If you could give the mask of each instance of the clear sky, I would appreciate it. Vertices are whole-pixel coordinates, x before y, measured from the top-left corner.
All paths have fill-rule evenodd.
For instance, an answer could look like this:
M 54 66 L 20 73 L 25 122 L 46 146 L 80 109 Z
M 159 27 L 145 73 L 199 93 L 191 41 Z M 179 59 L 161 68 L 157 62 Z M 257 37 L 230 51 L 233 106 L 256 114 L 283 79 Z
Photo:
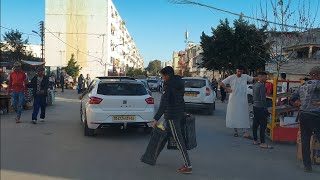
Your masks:
M 184 49 L 185 45 L 184 40 L 184 33 L 187 29 L 190 34 L 190 40 L 198 43 L 202 32 L 211 33 L 211 27 L 218 24 L 220 19 L 227 18 L 231 20 L 239 17 L 211 10 L 201 7 L 185 5 L 177 5 L 169 3 L 168 0 L 113 0 L 121 16 L 126 22 L 127 27 L 130 33 L 133 37 L 145 61 L 146 67 L 150 60 L 158 59 L 164 61 L 172 60 L 172 52 Z M 39 21 L 45 19 L 45 0 L 1 0 L 1 25 L 7 27 L 19 30 L 26 33 L 32 33 L 32 30 L 38 30 Z M 238 13 L 243 13 L 250 16 L 256 16 L 256 10 L 259 9 L 260 0 L 197 0 L 196 1 Z M 25 35 L 26 38 L 29 38 L 29 42 L 33 44 L 39 44 L 41 39 L 37 36 Z M 313 4 L 317 5 L 318 0 L 310 0 Z M 1 28 L 1 35 L 6 30 Z M 267 0 L 261 0 L 263 3 Z

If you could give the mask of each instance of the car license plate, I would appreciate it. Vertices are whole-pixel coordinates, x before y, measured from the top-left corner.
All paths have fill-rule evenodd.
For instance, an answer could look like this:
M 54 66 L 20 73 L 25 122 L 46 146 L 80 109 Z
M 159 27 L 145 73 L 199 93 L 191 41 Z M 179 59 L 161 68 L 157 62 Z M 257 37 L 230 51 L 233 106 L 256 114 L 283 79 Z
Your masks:
M 134 121 L 135 120 L 135 116 L 114 116 L 112 117 L 113 121 Z
M 197 97 L 197 94 L 191 93 L 185 93 L 184 96 L 193 97 Z

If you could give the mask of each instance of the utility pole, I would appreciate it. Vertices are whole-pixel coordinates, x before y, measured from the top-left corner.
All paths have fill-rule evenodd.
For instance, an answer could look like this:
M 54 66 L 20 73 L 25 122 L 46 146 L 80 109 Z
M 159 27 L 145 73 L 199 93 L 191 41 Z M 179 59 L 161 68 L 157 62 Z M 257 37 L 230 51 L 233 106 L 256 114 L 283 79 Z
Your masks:
M 39 32 L 33 30 L 32 32 L 38 35 L 39 37 L 40 35 L 41 41 L 41 60 L 42 62 L 46 61 L 44 59 L 44 51 L 45 49 L 44 44 L 45 30 L 44 25 L 44 21 L 40 21 L 39 25 L 39 29 L 41 31 Z
M 40 33 L 41 37 L 40 35 L 41 39 L 41 57 L 43 63 L 44 61 L 44 38 L 45 34 L 44 31 L 45 33 L 44 26 L 44 21 L 40 21 Z

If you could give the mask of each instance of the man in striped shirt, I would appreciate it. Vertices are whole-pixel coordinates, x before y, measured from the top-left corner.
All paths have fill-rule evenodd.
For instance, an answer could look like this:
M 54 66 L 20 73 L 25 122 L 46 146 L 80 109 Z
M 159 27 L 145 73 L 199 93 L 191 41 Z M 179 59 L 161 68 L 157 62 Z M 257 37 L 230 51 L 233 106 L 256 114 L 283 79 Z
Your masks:
M 295 91 L 291 97 L 290 101 L 297 106 L 300 106 L 300 127 L 301 131 L 302 151 L 303 161 L 305 168 L 305 172 L 311 172 L 312 170 L 310 154 L 310 140 L 313 133 L 315 134 L 318 140 L 320 140 L 320 65 L 311 69 L 310 74 L 310 80 L 309 80 Z

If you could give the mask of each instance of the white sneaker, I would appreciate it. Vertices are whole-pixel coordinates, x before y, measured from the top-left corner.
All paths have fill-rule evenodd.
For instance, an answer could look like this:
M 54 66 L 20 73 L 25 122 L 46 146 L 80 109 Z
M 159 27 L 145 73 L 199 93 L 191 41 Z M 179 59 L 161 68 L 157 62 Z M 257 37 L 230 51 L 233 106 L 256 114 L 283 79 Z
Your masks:
M 44 119 L 40 119 L 40 122 L 44 122 L 45 120 Z

